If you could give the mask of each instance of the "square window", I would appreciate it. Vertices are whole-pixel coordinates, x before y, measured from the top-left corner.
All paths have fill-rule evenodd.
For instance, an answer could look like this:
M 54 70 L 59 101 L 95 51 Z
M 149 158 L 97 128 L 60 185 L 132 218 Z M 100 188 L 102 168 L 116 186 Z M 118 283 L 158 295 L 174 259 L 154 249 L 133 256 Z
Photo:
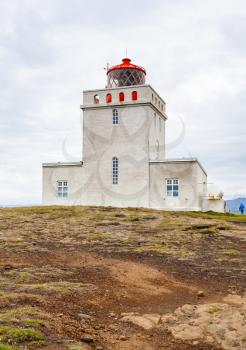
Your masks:
M 168 197 L 175 197 L 175 198 L 179 196 L 179 180 L 177 179 L 166 179 L 166 193 Z
M 60 181 L 57 181 L 57 197 L 60 198 L 67 198 L 68 196 L 68 181 L 66 180 L 62 181 L 58 180 Z

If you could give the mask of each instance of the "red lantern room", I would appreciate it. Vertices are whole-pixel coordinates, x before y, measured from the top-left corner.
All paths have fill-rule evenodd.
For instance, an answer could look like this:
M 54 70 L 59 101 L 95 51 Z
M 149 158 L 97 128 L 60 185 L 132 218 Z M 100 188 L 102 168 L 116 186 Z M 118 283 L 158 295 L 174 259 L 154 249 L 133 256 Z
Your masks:
M 126 86 L 141 85 L 145 84 L 145 81 L 146 73 L 145 69 L 141 67 L 131 63 L 131 59 L 127 58 L 124 58 L 121 64 L 108 68 L 107 73 L 107 87 L 110 88 Z

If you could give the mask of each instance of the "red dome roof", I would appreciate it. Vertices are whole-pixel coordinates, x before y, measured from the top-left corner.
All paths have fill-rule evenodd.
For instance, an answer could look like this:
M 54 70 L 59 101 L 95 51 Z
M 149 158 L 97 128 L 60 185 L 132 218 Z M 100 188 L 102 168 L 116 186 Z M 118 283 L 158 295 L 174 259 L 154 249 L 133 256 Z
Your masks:
M 121 64 L 108 68 L 107 73 L 107 74 L 111 72 L 112 71 L 119 69 L 126 69 L 124 68 L 139 70 L 143 72 L 146 76 L 146 72 L 144 68 L 131 63 L 131 59 L 127 58 L 123 58 Z

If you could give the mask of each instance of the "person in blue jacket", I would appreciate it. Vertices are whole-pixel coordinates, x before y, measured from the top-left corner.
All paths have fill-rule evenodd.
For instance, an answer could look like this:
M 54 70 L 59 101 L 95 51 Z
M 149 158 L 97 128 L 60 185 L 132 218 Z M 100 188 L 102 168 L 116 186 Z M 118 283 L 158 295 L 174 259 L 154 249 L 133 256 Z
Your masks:
M 244 211 L 245 207 L 243 203 L 241 203 L 239 209 L 239 211 L 242 213 L 240 214 L 244 214 Z

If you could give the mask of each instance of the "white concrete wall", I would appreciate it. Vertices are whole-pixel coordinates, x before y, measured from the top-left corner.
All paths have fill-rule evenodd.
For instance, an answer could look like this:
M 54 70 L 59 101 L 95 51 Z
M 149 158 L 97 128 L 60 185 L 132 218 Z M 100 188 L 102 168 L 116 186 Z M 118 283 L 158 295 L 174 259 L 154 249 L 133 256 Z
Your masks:
M 83 194 L 85 189 L 83 187 L 84 178 L 83 169 L 82 165 L 72 166 L 66 165 L 54 166 L 51 165 L 47 166 L 43 166 L 43 205 L 73 205 L 82 204 L 83 200 Z M 58 198 L 57 193 L 57 181 L 68 181 L 68 198 Z
M 149 138 L 149 158 L 151 161 L 160 160 L 164 160 L 165 158 L 165 124 L 166 120 L 162 116 L 162 115 L 153 111 L 153 115 L 152 120 L 150 127 Z
M 86 186 L 83 203 L 89 205 L 137 206 L 149 207 L 149 159 L 154 151 L 154 156 L 156 160 L 156 142 L 158 139 L 160 146 L 160 156 L 164 158 L 164 138 L 165 128 L 164 126 L 166 117 L 164 113 L 165 103 L 155 92 L 150 86 L 135 86 L 112 89 L 108 89 L 88 91 L 84 91 L 83 120 L 83 155 L 84 169 L 86 177 L 90 179 Z M 119 181 L 117 185 L 112 183 L 112 158 L 117 156 L 119 163 Z M 112 114 L 115 107 L 118 111 L 119 115 L 119 124 L 114 125 L 112 122 Z M 119 103 L 119 92 L 124 92 L 126 101 Z M 132 91 L 138 91 L 138 101 L 132 101 Z M 112 103 L 106 104 L 106 94 L 112 93 Z M 94 104 L 94 96 L 99 95 L 99 104 Z M 161 131 L 155 131 L 159 126 L 159 118 L 161 121 Z M 158 113 L 158 125 L 156 128 L 155 117 Z M 155 100 L 155 96 L 158 96 L 157 103 Z
M 149 129 L 153 112 L 146 106 L 140 106 L 136 105 L 122 108 L 118 108 L 119 118 L 119 124 L 113 125 L 112 120 L 112 112 L 113 108 L 88 109 L 84 111 L 84 120 L 83 155 L 84 169 L 86 177 L 90 179 L 87 184 L 84 196 L 85 200 L 85 204 L 92 205 L 138 206 L 144 206 L 148 205 L 148 185 L 149 181 L 148 156 L 148 147 Z M 116 186 L 112 184 L 112 158 L 117 156 L 119 163 L 119 182 Z
M 153 108 L 160 114 L 165 115 L 166 111 L 166 104 L 165 102 L 150 85 L 141 85 L 137 86 L 131 86 L 115 88 L 110 89 L 110 88 L 103 89 L 89 90 L 83 92 L 83 108 L 99 108 L 110 105 L 106 101 L 106 97 L 109 92 L 112 96 L 112 101 L 111 105 L 122 105 L 122 106 L 130 104 L 148 103 L 152 104 Z M 132 91 L 138 91 L 138 101 L 132 101 Z M 123 92 L 125 96 L 124 102 L 119 101 L 119 92 Z M 99 96 L 99 104 L 94 104 L 94 98 L 95 94 Z
M 204 198 L 203 205 L 203 211 L 211 211 L 224 213 L 225 211 L 225 201 L 222 199 L 212 199 Z
M 207 210 L 224 211 L 224 201 L 206 201 L 207 183 L 207 175 L 196 160 L 175 160 L 165 160 L 165 122 L 167 118 L 166 114 L 165 103 L 155 91 L 148 85 L 135 86 L 87 91 L 83 93 L 84 103 L 81 107 L 83 111 L 83 167 L 80 163 L 74 164 L 46 164 L 43 168 L 43 203 L 47 205 L 73 205 L 77 204 L 92 205 L 109 205 L 121 207 L 131 206 L 136 207 L 147 207 L 170 210 Z M 180 189 L 180 194 L 178 198 L 171 198 L 166 195 L 166 178 L 179 179 Z M 58 180 L 68 181 L 68 198 L 57 198 L 57 184 Z M 119 180 L 117 185 L 112 184 L 112 157 L 117 157 L 119 162 Z M 119 124 L 113 125 L 112 120 L 112 114 L 114 107 L 119 111 Z M 138 91 L 138 101 L 132 101 L 132 91 Z M 112 93 L 112 103 L 106 103 L 106 97 L 108 93 Z M 124 92 L 125 96 L 124 102 L 119 101 L 119 92 Z M 100 101 L 98 105 L 94 103 L 94 95 L 99 95 Z
M 196 161 L 167 161 L 163 162 L 154 162 L 150 163 L 150 207 L 153 208 L 169 210 L 202 210 L 202 197 L 203 189 L 200 183 L 206 182 L 206 174 L 202 171 L 199 170 L 200 166 Z M 166 179 L 170 179 L 179 179 L 179 197 L 175 198 L 166 196 Z

